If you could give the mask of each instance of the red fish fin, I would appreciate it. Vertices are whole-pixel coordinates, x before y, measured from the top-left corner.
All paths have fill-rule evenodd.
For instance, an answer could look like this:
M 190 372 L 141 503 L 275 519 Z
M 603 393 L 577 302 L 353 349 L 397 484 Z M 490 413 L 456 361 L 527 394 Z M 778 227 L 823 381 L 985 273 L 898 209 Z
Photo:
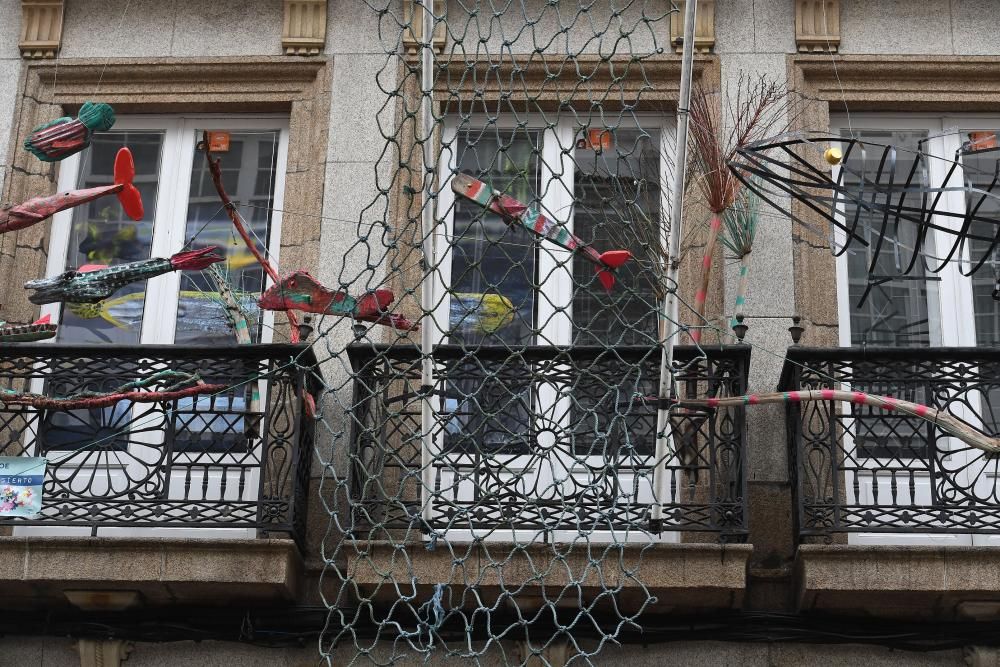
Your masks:
M 629 251 L 621 250 L 613 250 L 602 253 L 599 257 L 602 264 L 609 269 L 614 269 L 619 267 L 629 260 L 632 256 Z M 604 288 L 609 291 L 613 288 L 615 281 L 614 275 L 607 269 L 598 267 L 597 274 L 599 280 Z
M 32 323 L 34 325 L 43 325 L 51 323 L 51 315 L 46 315 Z
M 79 273 L 83 273 L 95 271 L 100 270 L 107 268 L 107 265 L 99 264 L 86 264 L 80 266 L 75 270 Z
M 114 165 L 114 184 L 124 186 L 117 196 L 126 214 L 132 219 L 138 221 L 144 217 L 144 208 L 140 194 L 133 184 L 135 173 L 133 158 L 128 148 L 121 148 L 117 153 Z

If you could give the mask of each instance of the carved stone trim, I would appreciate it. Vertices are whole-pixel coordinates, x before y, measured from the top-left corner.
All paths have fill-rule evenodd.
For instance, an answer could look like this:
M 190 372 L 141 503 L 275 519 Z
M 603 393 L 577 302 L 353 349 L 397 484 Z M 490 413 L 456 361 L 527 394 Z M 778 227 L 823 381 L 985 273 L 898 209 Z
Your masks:
M 715 0 L 698 0 L 695 31 L 695 53 L 709 54 L 713 49 L 715 44 Z M 670 15 L 670 38 L 675 52 L 681 53 L 683 49 L 683 42 L 686 0 L 674 0 L 678 10 Z
M 797 48 L 801 52 L 838 52 L 840 39 L 840 0 L 795 0 L 795 31 Z
M 118 113 L 150 113 L 275 112 L 289 115 L 289 138 L 284 200 L 289 203 L 282 220 L 281 258 L 288 266 L 317 267 L 329 128 L 330 70 L 324 58 L 301 60 L 279 56 L 261 57 L 194 58 L 67 59 L 28 62 L 23 69 L 8 148 L 11 164 L 0 201 L 10 203 L 55 193 L 57 163 L 42 163 L 22 148 L 21 143 L 31 128 L 64 115 L 71 115 L 92 96 L 100 79 L 100 101 L 112 104 Z M 21 285 L 26 277 L 43 276 L 50 225 L 38 225 L 4 235 L 6 242 L 0 249 L 0 285 L 11 286 L 0 293 L 5 321 L 25 322 L 37 317 L 37 308 L 28 302 Z M 283 341 L 282 325 L 274 341 Z
M 315 56 L 320 54 L 325 47 L 327 24 L 327 0 L 284 0 L 282 42 L 285 55 Z
M 134 645 L 130 642 L 122 640 L 105 640 L 79 639 L 76 644 L 80 659 L 80 667 L 120 667 L 134 649 Z
M 50 58 L 55 58 L 61 46 L 64 4 L 63 0 L 22 0 L 21 35 L 19 45 L 22 57 L 31 59 Z
M 404 14 L 403 19 L 406 26 L 403 31 L 403 44 L 406 56 L 413 56 L 417 54 L 423 41 L 423 9 L 421 4 L 415 0 L 404 0 L 403 5 Z M 432 39 L 432 47 L 436 53 L 442 53 L 445 45 L 446 24 L 442 21 L 435 24 L 434 33 Z M 437 13 L 440 4 L 438 0 L 429 0 Z
M 445 75 L 438 77 L 436 91 L 442 100 L 465 102 L 480 98 L 527 102 L 531 111 L 560 109 L 568 105 L 590 108 L 593 101 L 580 86 L 581 76 L 585 76 L 588 83 L 586 91 L 605 91 L 600 94 L 602 105 L 607 109 L 617 109 L 623 104 L 635 105 L 638 112 L 668 111 L 674 109 L 678 100 L 681 59 L 670 55 L 634 62 L 627 59 L 606 60 L 594 55 L 581 55 L 571 58 L 540 56 L 528 67 L 504 59 L 499 65 L 484 60 L 475 64 L 471 71 L 465 61 L 451 60 L 446 64 Z M 718 64 L 714 57 L 699 56 L 695 58 L 693 80 L 712 86 Z M 512 87 L 510 81 L 518 81 Z

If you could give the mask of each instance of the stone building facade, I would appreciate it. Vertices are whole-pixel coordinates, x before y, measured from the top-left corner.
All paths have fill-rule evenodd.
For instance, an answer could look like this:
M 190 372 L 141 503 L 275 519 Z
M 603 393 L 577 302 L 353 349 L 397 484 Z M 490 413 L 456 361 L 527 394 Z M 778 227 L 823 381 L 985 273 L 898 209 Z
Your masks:
M 268 196 L 283 203 L 279 237 L 268 242 L 284 268 L 306 268 L 324 284 L 335 285 L 345 272 L 365 273 L 365 258 L 356 256 L 357 226 L 391 169 L 385 159 L 386 105 L 385 17 L 362 0 L 174 0 L 0 0 L 0 200 L 6 205 L 62 189 L 66 167 L 39 162 L 19 147 L 28 129 L 74 111 L 91 98 L 111 103 L 123 119 L 155 118 L 165 136 L 215 124 L 238 133 L 273 129 L 272 156 L 283 167 Z M 657 620 L 642 639 L 602 648 L 593 664 L 678 665 L 796 665 L 821 664 L 922 665 L 1000 665 L 994 630 L 1000 615 L 1000 558 L 988 535 L 969 526 L 951 531 L 863 532 L 857 523 L 841 531 L 806 530 L 803 446 L 790 437 L 784 408 L 761 407 L 746 414 L 745 535 L 733 544 L 699 535 L 644 551 L 623 549 L 622 562 L 644 562 L 644 584 L 658 600 L 650 610 Z M 304 471 L 306 507 L 300 537 L 184 533 L 72 529 L 34 532 L 4 526 L 0 542 L 0 598 L 11 612 L 0 624 L 0 664 L 127 665 L 316 665 L 322 649 L 336 666 L 360 657 L 349 638 L 332 647 L 316 639 L 338 590 L 329 556 L 344 536 L 331 528 L 324 467 L 341 455 L 319 434 Z M 1000 7 L 986 0 L 700 0 L 695 78 L 705 86 L 727 91 L 745 73 L 785 81 L 802 106 L 792 129 L 840 132 L 844 127 L 934 133 L 949 127 L 992 130 L 1000 119 L 1000 38 L 989 28 L 1000 16 Z M 787 217 L 772 213 L 758 230 L 747 310 L 750 391 L 771 391 L 792 376 L 786 357 L 792 315 L 801 317 L 805 347 L 832 348 L 853 343 L 841 296 L 849 281 L 824 240 Z M 56 234 L 39 224 L 0 244 L 1 317 L 9 322 L 31 322 L 39 310 L 25 299 L 19 283 L 52 270 Z M 681 58 L 672 47 L 681 30 L 677 17 L 652 26 L 664 51 L 650 66 L 656 108 L 673 122 Z M 564 664 L 577 654 L 566 641 L 551 642 L 531 658 L 524 642 L 505 638 L 481 659 L 483 664 Z M 342 564 L 362 586 L 374 586 L 394 564 L 392 548 L 367 543 L 364 566 Z M 720 249 L 709 310 L 724 322 L 739 279 Z M 453 556 L 418 547 L 409 566 L 424 596 Z M 146 323 L 126 343 L 173 343 L 176 330 Z M 326 384 L 350 394 L 343 365 L 331 360 L 322 366 Z M 971 346 L 960 325 L 955 338 L 928 336 L 927 346 Z M 419 39 L 400 43 L 400 63 L 415 62 Z M 161 190 L 154 198 L 165 219 L 176 199 Z M 288 339 L 287 320 L 277 315 L 273 341 Z M 585 571 L 588 555 L 568 557 L 567 571 Z M 350 342 L 346 329 L 325 340 L 329 350 Z M 387 3 L 400 18 L 413 10 L 410 0 Z M 516 563 L 506 563 L 505 578 L 526 577 Z M 173 170 L 192 161 L 180 143 Z M 525 552 L 545 554 L 551 545 L 534 543 Z M 687 274 L 682 289 L 693 295 L 693 274 Z M 524 0 L 527 15 L 546 4 Z M 704 242 L 695 234 L 688 249 L 694 253 Z M 372 655 L 389 655 L 393 647 L 376 646 Z M 828 506 L 852 493 L 841 488 Z M 488 572 L 481 588 L 497 587 Z M 582 46 L 579 58 L 597 57 Z M 441 37 L 447 50 L 456 37 Z

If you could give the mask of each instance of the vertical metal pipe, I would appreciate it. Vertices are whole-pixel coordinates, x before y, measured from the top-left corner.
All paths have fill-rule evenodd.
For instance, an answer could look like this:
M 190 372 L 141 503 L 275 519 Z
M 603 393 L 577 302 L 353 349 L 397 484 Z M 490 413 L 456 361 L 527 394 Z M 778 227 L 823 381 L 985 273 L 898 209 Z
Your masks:
M 669 425 L 669 400 L 671 396 L 674 339 L 679 331 L 678 283 L 685 174 L 687 161 L 688 122 L 693 68 L 695 27 L 697 7 L 697 0 L 686 0 L 681 77 L 677 113 L 677 123 L 674 179 L 671 190 L 670 232 L 666 242 L 668 264 L 667 271 L 666 292 L 660 314 L 660 332 L 661 360 L 659 381 L 656 446 L 654 464 L 654 501 L 651 517 L 653 530 L 658 532 L 663 518 L 663 504 L 666 497 L 666 456 L 673 450 Z
M 433 272 L 435 265 L 433 236 L 435 224 L 434 209 L 434 189 L 436 166 L 433 147 L 434 119 L 433 112 L 434 58 L 433 43 L 434 21 L 434 0 L 421 0 L 422 17 L 421 48 L 421 126 L 423 142 L 422 147 L 422 200 L 421 217 L 424 272 L 421 287 L 421 307 L 423 316 L 433 312 L 434 280 Z M 434 473 L 433 460 L 435 409 L 433 403 L 434 372 L 433 361 L 433 328 L 426 318 L 421 327 L 421 390 L 422 394 L 421 417 L 421 512 L 425 521 L 431 519 L 433 507 Z

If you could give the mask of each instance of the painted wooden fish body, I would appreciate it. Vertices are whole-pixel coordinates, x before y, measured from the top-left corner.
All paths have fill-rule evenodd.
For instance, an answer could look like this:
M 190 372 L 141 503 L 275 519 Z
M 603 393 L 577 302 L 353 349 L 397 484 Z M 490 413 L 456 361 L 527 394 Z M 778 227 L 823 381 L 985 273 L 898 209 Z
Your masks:
M 126 214 L 135 221 L 141 220 L 144 215 L 143 205 L 139 191 L 133 185 L 135 171 L 131 152 L 125 147 L 118 151 L 114 166 L 114 184 L 110 185 L 71 191 L 44 197 L 39 197 L 6 209 L 0 209 L 0 233 L 22 229 L 36 224 L 50 217 L 57 212 L 87 203 L 107 195 L 116 194 Z
M 214 263 L 224 261 L 225 258 L 215 253 L 216 247 L 212 246 L 200 250 L 177 253 L 169 258 L 153 258 L 112 266 L 91 265 L 68 271 L 52 278 L 28 281 L 24 287 L 35 292 L 29 296 L 29 301 L 38 305 L 57 302 L 74 303 L 94 303 L 109 297 L 123 287 L 134 282 L 145 280 L 176 270 L 201 270 Z
M 269 288 L 260 298 L 259 305 L 263 310 L 284 311 L 292 310 L 313 313 L 335 315 L 381 324 L 408 331 L 417 329 L 418 325 L 401 315 L 388 313 L 388 308 L 394 300 L 394 294 L 389 290 L 379 289 L 368 292 L 356 298 L 342 291 L 334 291 L 327 288 L 305 271 L 297 271 L 282 278 L 279 283 Z
M 41 160 L 47 162 L 60 161 L 89 147 L 94 132 L 107 131 L 114 125 L 115 115 L 111 106 L 104 103 L 84 102 L 77 117 L 63 117 L 37 127 L 24 142 L 24 148 Z
M 578 253 L 596 266 L 598 278 L 603 286 L 610 291 L 615 281 L 612 271 L 622 265 L 632 257 L 631 253 L 625 250 L 615 250 L 599 253 L 588 244 L 571 233 L 562 225 L 548 218 L 538 211 L 508 195 L 498 192 L 485 183 L 467 174 L 459 173 L 452 178 L 452 188 L 455 193 L 498 215 L 510 225 L 517 225 L 568 250 Z
M 29 325 L 8 325 L 4 322 L 0 322 L 0 344 L 22 342 L 33 342 L 53 338 L 57 332 L 57 325 L 50 324 L 51 317 L 47 315 Z

